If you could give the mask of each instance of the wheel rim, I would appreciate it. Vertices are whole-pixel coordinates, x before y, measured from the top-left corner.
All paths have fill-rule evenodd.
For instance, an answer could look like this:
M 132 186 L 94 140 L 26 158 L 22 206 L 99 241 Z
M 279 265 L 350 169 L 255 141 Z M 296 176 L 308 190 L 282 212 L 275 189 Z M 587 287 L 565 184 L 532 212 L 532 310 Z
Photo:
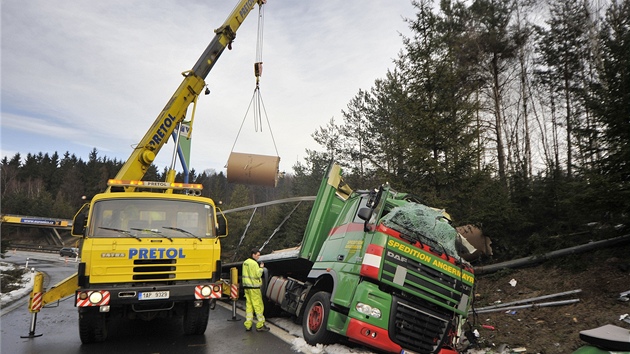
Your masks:
M 308 328 L 311 333 L 315 333 L 321 328 L 323 320 L 323 312 L 324 312 L 322 304 L 320 302 L 316 302 L 311 308 L 308 315 Z

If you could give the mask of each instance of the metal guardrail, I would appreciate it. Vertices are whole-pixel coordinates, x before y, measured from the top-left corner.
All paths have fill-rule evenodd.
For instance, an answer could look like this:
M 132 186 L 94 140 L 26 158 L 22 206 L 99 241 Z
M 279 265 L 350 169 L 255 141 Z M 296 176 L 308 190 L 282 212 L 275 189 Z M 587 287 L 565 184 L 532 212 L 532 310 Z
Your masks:
M 7 252 L 14 250 L 26 251 L 46 253 L 58 253 L 62 246 L 40 245 L 25 244 L 15 243 L 11 243 L 7 249 Z
M 223 210 L 223 214 L 226 214 L 241 211 L 253 209 L 260 207 L 268 206 L 278 204 L 295 202 L 308 201 L 314 201 L 316 198 L 316 196 L 305 196 L 301 197 L 295 197 L 277 200 L 256 204 L 225 210 Z

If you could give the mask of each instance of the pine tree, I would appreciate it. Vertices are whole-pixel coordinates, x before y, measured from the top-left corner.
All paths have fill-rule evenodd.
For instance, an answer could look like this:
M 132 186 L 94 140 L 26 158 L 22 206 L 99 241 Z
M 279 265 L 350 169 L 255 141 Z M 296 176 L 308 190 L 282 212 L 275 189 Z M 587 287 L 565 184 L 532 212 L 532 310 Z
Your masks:
M 580 113 L 577 92 L 580 88 L 581 83 L 580 76 L 584 74 L 584 62 L 587 57 L 586 49 L 588 45 L 588 29 L 583 25 L 589 22 L 590 15 L 584 2 L 555 0 L 550 3 L 550 11 L 551 17 L 547 22 L 548 29 L 539 28 L 540 40 L 537 48 L 541 59 L 541 64 L 538 74 L 550 91 L 553 102 L 563 110 L 564 115 L 562 124 L 565 128 L 566 152 L 566 174 L 570 179 L 574 167 L 573 152 L 574 127 L 580 124 Z
M 601 170 L 607 181 L 603 190 L 608 208 L 619 211 L 619 214 L 630 212 L 630 94 L 630 0 L 622 0 L 621 2 L 613 1 L 607 12 L 600 34 L 600 44 L 602 52 L 602 60 L 598 72 L 599 81 L 592 84 L 593 94 L 589 104 L 593 111 L 595 120 L 603 127 L 601 136 L 602 142 L 602 153 Z

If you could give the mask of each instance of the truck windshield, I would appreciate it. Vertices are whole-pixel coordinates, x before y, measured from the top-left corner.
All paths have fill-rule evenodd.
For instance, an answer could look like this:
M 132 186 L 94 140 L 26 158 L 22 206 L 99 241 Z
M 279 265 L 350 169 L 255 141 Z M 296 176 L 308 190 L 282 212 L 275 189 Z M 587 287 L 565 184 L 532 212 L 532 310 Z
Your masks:
M 444 215 L 444 211 L 428 207 L 421 204 L 409 203 L 402 206 L 395 207 L 381 219 L 383 225 L 400 232 L 402 236 L 412 241 L 418 241 L 435 249 L 446 253 L 454 257 L 458 257 L 456 245 L 457 231 L 450 224 Z
M 169 239 L 194 237 L 196 238 L 215 237 L 215 225 L 212 205 L 189 201 L 169 200 L 141 199 L 118 199 L 102 200 L 95 203 L 93 207 L 89 228 L 88 237 L 113 237 L 122 238 L 126 237 L 145 238 L 165 238 Z

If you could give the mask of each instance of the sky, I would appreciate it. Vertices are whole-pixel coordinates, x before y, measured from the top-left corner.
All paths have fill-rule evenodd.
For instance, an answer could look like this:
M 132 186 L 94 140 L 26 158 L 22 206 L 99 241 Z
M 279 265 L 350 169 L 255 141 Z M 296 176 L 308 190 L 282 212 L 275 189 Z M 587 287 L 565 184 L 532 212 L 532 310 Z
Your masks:
M 214 36 L 214 30 L 226 20 L 237 1 L 111 0 L 98 2 L 74 0 L 3 0 L 1 4 L 1 98 L 1 155 L 10 158 L 19 152 L 23 158 L 28 154 L 69 152 L 86 161 L 94 148 L 100 156 L 125 162 L 184 78 L 181 73 L 191 68 Z M 197 171 L 212 170 L 223 173 L 231 152 L 280 156 L 280 172 L 291 173 L 296 162 L 304 162 L 306 149 L 322 151 L 311 135 L 334 118 L 337 124 L 342 123 L 342 112 L 360 89 L 369 90 L 377 79 L 383 79 L 403 46 L 401 34 L 409 36 L 410 32 L 403 18 L 413 18 L 415 12 L 410 0 L 365 0 L 308 1 L 268 0 L 264 8 L 261 49 L 263 66 L 259 95 L 262 103 L 258 124 L 250 103 L 254 97 L 255 79 L 253 71 L 256 54 L 260 11 L 255 7 L 239 29 L 232 50 L 225 50 L 205 80 L 211 93 L 199 97 L 192 133 L 191 166 Z M 159 170 L 171 165 L 174 144 L 170 141 L 160 152 L 155 162 Z

